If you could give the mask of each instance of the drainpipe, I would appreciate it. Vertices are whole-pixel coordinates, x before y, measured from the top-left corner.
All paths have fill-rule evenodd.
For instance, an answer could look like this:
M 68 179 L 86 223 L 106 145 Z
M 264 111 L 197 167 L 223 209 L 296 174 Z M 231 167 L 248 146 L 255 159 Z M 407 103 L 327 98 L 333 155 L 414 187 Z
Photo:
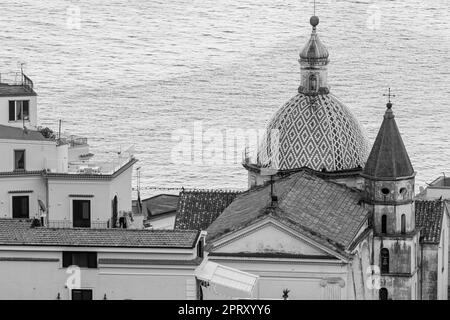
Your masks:
M 422 301 L 423 299 L 423 244 L 420 244 L 420 236 L 419 238 L 419 243 L 421 248 L 420 265 L 420 297 Z
M 46 220 L 47 220 L 46 223 L 47 227 L 49 224 L 49 187 L 48 178 L 45 172 L 45 176 L 46 194 L 46 211 L 47 209 Z

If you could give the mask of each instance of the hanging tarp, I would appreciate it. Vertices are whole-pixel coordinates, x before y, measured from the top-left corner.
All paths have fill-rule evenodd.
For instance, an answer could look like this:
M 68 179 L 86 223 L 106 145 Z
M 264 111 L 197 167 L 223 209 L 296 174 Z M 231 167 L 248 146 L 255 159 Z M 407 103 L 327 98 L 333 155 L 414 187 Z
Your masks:
M 197 279 L 215 287 L 225 287 L 242 293 L 251 297 L 253 297 L 254 290 L 256 287 L 259 276 L 213 262 L 205 260 L 195 271 L 195 275 Z M 237 299 L 240 296 L 236 296 Z

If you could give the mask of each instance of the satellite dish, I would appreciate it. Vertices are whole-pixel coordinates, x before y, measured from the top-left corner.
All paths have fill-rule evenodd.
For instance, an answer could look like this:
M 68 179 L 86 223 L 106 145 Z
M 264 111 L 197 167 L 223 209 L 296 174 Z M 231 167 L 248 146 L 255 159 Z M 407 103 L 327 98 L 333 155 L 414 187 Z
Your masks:
M 39 199 L 38 198 L 38 203 L 41 210 L 44 212 L 46 211 L 46 207 L 44 203 Z

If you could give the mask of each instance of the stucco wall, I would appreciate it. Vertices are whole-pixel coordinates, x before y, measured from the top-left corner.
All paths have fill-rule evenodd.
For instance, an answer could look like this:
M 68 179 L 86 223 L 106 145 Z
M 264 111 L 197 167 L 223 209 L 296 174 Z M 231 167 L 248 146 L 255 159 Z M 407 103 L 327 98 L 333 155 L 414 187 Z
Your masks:
M 63 179 L 49 179 L 49 214 L 48 218 L 51 220 L 63 220 L 72 221 L 72 200 L 77 199 L 86 199 L 91 201 L 91 221 L 107 221 L 111 215 L 110 181 L 81 180 Z M 93 197 L 69 197 L 69 195 L 84 195 L 88 196 L 93 195 Z
M 30 171 L 43 170 L 45 167 L 52 166 L 58 167 L 56 143 L 54 142 L 43 141 L 13 140 L 8 140 L 0 139 L 0 154 L 2 155 L 0 158 L 0 171 L 14 171 L 14 150 L 25 150 L 25 170 Z
M 437 292 L 438 270 L 438 247 L 435 245 L 430 245 L 424 244 L 422 250 L 423 257 L 422 264 L 422 300 L 437 300 Z
M 237 259 L 226 259 L 210 256 L 208 260 L 260 276 L 255 293 L 254 298 L 265 299 L 281 299 L 285 288 L 289 290 L 289 299 L 319 300 L 326 299 L 340 299 L 345 300 L 349 295 L 348 291 L 353 290 L 352 285 L 347 282 L 349 271 L 348 266 L 339 262 L 321 261 L 310 262 L 300 261 L 276 261 L 268 259 L 249 259 L 245 258 Z M 231 299 L 227 290 L 223 288 L 212 287 L 203 290 L 205 299 Z M 249 296 L 241 293 L 241 298 L 249 298 Z
M 45 183 L 43 178 L 39 175 L 38 175 L 20 177 L 6 176 L 0 177 L 0 218 L 12 218 L 12 196 L 19 196 L 24 195 L 29 196 L 29 210 L 30 218 L 32 218 L 39 214 L 38 199 L 46 203 L 46 198 Z M 11 191 L 34 191 L 30 193 L 8 193 Z
M 95 269 L 81 268 L 81 289 L 93 289 L 93 299 L 103 299 L 105 295 L 107 299 L 191 299 L 196 297 L 194 272 L 195 266 L 175 265 L 166 266 L 162 265 L 145 266 L 144 265 L 100 265 Z M 32 259 L 41 258 L 52 259 L 56 261 L 0 261 L 0 268 L 0 299 L 44 299 L 55 300 L 59 293 L 61 299 L 70 299 L 70 290 L 66 287 L 66 283 L 71 274 L 67 273 L 67 269 L 62 267 L 62 251 L 5 251 L 0 249 L 0 259 L 7 257 Z M 126 258 L 131 255 L 118 253 L 99 252 L 97 258 Z M 191 255 L 173 254 L 169 248 L 163 256 L 166 257 L 171 255 L 173 259 L 186 260 Z M 142 253 L 137 256 L 148 259 L 159 259 L 151 253 Z M 88 250 L 96 250 L 92 248 Z
M 29 117 L 30 121 L 25 121 L 25 126 L 29 128 L 36 127 L 37 123 L 37 96 L 25 96 L 21 97 L 0 97 L 0 124 L 9 126 L 13 126 L 23 128 L 23 121 L 9 122 L 9 100 L 29 100 Z

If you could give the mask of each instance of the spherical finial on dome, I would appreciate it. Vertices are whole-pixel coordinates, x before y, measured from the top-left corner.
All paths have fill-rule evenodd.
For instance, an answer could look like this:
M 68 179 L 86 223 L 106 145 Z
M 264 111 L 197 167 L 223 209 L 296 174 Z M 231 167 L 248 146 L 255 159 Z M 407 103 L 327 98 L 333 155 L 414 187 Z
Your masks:
M 388 108 L 386 109 L 391 109 L 392 107 L 392 103 L 390 102 L 388 102 L 386 106 Z
M 319 18 L 316 16 L 312 16 L 310 19 L 310 24 L 315 28 L 319 23 Z

